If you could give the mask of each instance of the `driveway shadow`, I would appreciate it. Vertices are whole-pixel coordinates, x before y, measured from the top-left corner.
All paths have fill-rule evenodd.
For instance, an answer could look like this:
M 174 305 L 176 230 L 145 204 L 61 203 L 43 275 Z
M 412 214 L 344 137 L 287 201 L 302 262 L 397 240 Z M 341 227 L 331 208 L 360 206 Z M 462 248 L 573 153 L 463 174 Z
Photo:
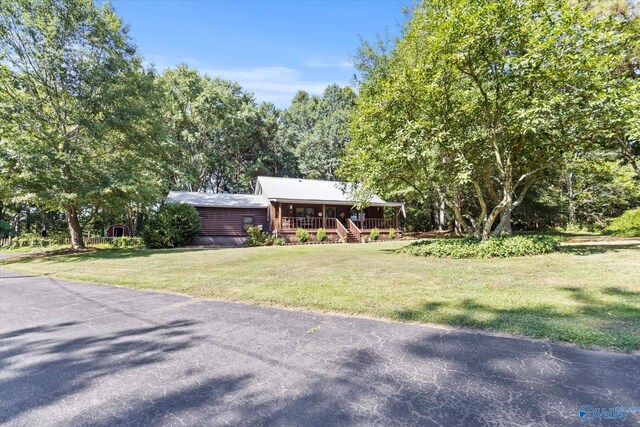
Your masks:
M 173 353 L 186 349 L 198 342 L 199 338 L 192 329 L 197 323 L 191 320 L 176 320 L 147 327 L 126 329 L 104 335 L 87 334 L 61 340 L 55 333 L 67 328 L 79 327 L 78 321 L 20 329 L 3 333 L 0 337 L 0 365 L 4 374 L 0 380 L 0 423 L 6 423 L 26 412 L 42 407 L 54 404 L 67 397 L 80 395 L 85 390 L 101 378 L 123 374 L 132 369 L 141 366 L 152 366 L 163 361 Z M 166 337 L 166 333 L 175 333 L 173 337 Z

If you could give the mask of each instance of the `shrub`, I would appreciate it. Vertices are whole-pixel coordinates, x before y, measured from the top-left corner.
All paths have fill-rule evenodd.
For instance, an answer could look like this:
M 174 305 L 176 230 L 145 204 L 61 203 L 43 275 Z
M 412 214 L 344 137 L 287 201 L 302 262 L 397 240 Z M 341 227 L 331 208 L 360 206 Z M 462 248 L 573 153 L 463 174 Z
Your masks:
M 611 234 L 616 236 L 635 237 L 640 237 L 640 208 L 627 210 L 620 216 L 612 220 L 610 224 L 605 230 L 606 234 Z
M 323 242 L 327 240 L 327 234 L 325 229 L 323 228 L 319 228 L 317 232 L 316 237 L 319 242 Z
M 549 253 L 559 249 L 559 241 L 556 237 L 537 235 L 528 236 L 500 237 L 494 237 L 484 241 L 479 241 L 473 238 L 451 239 L 424 240 L 416 242 L 398 249 L 396 253 L 407 253 L 419 256 L 428 256 L 452 258 L 479 258 L 498 257 L 502 258 L 518 256 L 535 255 Z
M 373 228 L 370 233 L 370 236 L 369 236 L 372 241 L 377 241 L 380 235 L 380 230 L 377 228 Z
M 296 237 L 298 241 L 298 242 L 303 243 L 307 242 L 309 240 L 310 236 L 309 232 L 306 230 L 302 228 L 298 228 L 296 231 Z
M 1 220 L 0 221 L 0 238 L 5 238 L 11 235 L 11 230 L 12 232 L 11 226 L 7 221 Z
M 198 234 L 200 227 L 200 219 L 197 210 L 192 206 L 179 203 L 163 205 L 159 210 L 149 216 L 145 224 L 141 233 L 142 240 L 147 247 L 152 248 L 161 248 L 187 245 Z
M 247 229 L 248 236 L 244 243 L 244 245 L 248 247 L 259 246 L 269 246 L 275 243 L 275 238 L 268 233 L 264 232 L 257 226 L 249 226 Z
M 273 241 L 273 245 L 278 246 L 282 246 L 286 244 L 286 242 L 285 238 L 281 237 L 277 238 L 276 237 Z
M 396 234 L 394 229 L 392 227 L 389 231 L 388 235 L 388 239 L 390 240 L 394 240 L 395 238 L 395 234 Z
M 144 247 L 143 240 L 139 237 L 120 237 L 110 240 L 110 246 L 114 248 L 139 248 Z

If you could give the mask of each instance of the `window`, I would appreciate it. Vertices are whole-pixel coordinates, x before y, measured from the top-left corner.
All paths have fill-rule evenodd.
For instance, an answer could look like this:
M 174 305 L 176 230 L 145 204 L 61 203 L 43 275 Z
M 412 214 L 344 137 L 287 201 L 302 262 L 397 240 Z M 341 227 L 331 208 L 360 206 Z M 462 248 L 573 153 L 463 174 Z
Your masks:
M 335 218 L 336 216 L 336 208 L 332 207 L 327 207 L 326 210 L 326 217 L 329 218 Z
M 243 219 L 243 229 L 246 230 L 246 229 L 254 224 L 254 218 L 251 216 L 244 216 Z
M 311 207 L 303 208 L 305 207 L 296 207 L 295 212 L 295 216 L 298 217 L 307 217 L 307 218 L 316 216 L 315 208 Z

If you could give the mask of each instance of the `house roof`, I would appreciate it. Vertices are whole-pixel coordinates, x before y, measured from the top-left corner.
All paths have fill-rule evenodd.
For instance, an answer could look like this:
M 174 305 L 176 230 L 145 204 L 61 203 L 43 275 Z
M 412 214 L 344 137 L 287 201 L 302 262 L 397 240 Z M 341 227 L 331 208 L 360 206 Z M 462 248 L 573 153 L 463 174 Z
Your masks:
M 183 192 L 171 191 L 168 195 L 166 201 L 170 203 L 183 203 L 198 207 L 216 207 L 239 208 L 266 208 L 271 204 L 266 197 L 260 195 L 240 194 L 216 193 L 192 192 Z
M 341 188 L 352 184 L 333 181 L 303 179 L 293 178 L 284 178 L 259 176 L 257 179 L 255 194 L 264 196 L 270 200 L 286 202 L 304 201 L 305 202 L 331 202 L 339 204 L 354 204 L 358 202 L 350 198 L 348 194 L 344 193 Z M 375 195 L 367 202 L 371 206 L 401 206 L 401 203 L 386 202 L 376 195 Z

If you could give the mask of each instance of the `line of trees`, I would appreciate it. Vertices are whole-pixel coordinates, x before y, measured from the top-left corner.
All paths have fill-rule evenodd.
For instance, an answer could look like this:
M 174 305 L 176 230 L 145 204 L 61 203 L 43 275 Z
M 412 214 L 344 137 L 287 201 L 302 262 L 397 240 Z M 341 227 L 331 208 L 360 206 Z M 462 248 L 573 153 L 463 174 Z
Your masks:
M 389 199 L 406 201 L 410 211 L 406 226 L 414 230 L 453 228 L 482 238 L 511 232 L 512 224 L 523 229 L 572 225 L 598 227 L 640 202 L 640 59 L 639 23 L 633 2 L 568 3 L 560 0 L 429 0 L 417 5 L 399 37 L 391 43 L 363 44 L 354 60 L 359 72 L 356 88 L 329 85 L 321 97 L 299 92 L 286 110 L 257 101 L 237 83 L 204 75 L 184 64 L 160 73 L 144 64 L 121 21 L 108 4 L 71 0 L 6 0 L 0 6 L 0 237 L 10 232 L 69 231 L 74 247 L 83 247 L 83 233 L 102 233 L 110 223 L 127 222 L 135 234 L 149 208 L 161 203 L 168 190 L 231 192 L 251 191 L 257 175 L 355 180 L 366 195 L 373 191 Z
M 88 229 L 102 231 L 109 222 L 126 221 L 135 232 L 147 209 L 161 201 L 170 189 L 192 191 L 237 192 L 251 191 L 257 175 L 297 176 L 301 175 L 317 178 L 334 178 L 348 135 L 348 119 L 356 98 L 353 90 L 331 85 L 320 98 L 300 91 L 289 110 L 281 111 L 267 103 L 260 104 L 237 83 L 204 75 L 183 65 L 160 74 L 145 66 L 120 19 L 107 2 L 96 7 L 92 2 L 69 0 L 7 0 L 0 5 L 0 209 L 1 233 L 28 231 L 39 232 L 42 226 L 60 232 L 64 219 L 75 248 L 83 246 L 83 235 Z

